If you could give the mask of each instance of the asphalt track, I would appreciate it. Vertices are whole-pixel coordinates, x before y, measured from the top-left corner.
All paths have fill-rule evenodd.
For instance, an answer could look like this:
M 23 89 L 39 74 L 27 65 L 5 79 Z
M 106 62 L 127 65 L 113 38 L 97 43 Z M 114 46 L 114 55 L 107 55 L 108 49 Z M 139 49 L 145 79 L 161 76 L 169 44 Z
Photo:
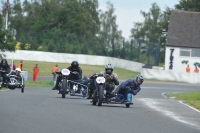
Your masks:
M 142 86 L 142 90 L 137 94 L 139 95 L 133 97 L 133 104 L 130 108 L 126 108 L 125 105 L 118 105 L 104 104 L 100 107 L 91 105 L 90 100 L 85 99 L 81 96 L 68 96 L 64 99 L 55 91 L 51 90 L 51 88 L 39 87 L 25 87 L 25 93 L 21 94 L 20 89 L 4 91 L 0 91 L 0 133 L 77 133 L 200 133 L 200 112 L 178 100 L 171 98 L 166 98 L 164 93 L 169 92 L 177 92 L 200 91 L 200 85 L 198 84 L 177 83 L 165 82 L 152 82 L 146 81 Z M 48 80 L 48 78 L 41 77 L 44 79 Z

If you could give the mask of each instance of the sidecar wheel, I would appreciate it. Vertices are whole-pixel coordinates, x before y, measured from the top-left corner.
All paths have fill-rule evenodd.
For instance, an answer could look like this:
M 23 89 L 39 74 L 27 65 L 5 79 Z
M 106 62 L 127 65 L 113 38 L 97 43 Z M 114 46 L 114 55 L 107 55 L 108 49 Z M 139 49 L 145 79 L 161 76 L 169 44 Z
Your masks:
M 62 93 L 62 98 L 65 98 L 65 94 Z
M 126 104 L 126 107 L 129 108 L 130 106 L 130 104 Z
M 21 91 L 21 93 L 24 93 L 24 86 L 22 86 Z
M 96 93 L 95 91 L 94 96 L 92 96 L 92 105 L 96 105 L 97 103 L 97 97 L 96 99 L 97 95 L 97 91 Z
M 96 105 L 97 102 L 96 101 L 92 101 L 92 105 Z

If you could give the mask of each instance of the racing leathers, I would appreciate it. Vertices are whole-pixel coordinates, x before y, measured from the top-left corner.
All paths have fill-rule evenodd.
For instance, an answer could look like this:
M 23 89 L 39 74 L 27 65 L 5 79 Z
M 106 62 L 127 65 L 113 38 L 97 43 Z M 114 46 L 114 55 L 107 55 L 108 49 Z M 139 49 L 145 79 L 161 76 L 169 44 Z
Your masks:
M 128 80 L 123 82 L 116 88 L 115 87 L 114 91 L 111 93 L 115 95 L 116 94 L 121 94 L 125 96 L 126 98 L 126 95 L 128 92 L 134 94 L 132 95 L 136 95 L 141 89 L 140 84 L 139 86 L 135 80 L 131 78 L 131 79 Z
M 1 87 L 4 87 L 4 83 L 8 81 L 8 77 L 7 74 L 10 73 L 10 66 L 7 64 L 4 66 L 0 64 L 0 79 L 1 77 L 0 81 L 2 81 Z M 2 78 L 3 78 L 3 79 L 2 80 Z

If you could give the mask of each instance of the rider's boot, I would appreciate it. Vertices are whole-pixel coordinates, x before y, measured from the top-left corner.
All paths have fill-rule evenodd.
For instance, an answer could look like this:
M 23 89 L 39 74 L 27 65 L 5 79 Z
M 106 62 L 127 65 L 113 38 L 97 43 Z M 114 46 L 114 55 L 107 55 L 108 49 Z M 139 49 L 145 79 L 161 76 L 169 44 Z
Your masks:
M 58 83 L 57 80 L 55 86 L 51 89 L 54 90 L 58 90 L 59 89 L 58 85 L 59 81 Z
M 52 90 L 56 90 L 56 89 L 55 85 L 52 89 Z
M 59 90 L 59 87 L 57 86 L 55 86 L 51 89 L 54 90 Z
M 92 99 L 93 89 L 89 89 L 88 95 L 87 99 Z

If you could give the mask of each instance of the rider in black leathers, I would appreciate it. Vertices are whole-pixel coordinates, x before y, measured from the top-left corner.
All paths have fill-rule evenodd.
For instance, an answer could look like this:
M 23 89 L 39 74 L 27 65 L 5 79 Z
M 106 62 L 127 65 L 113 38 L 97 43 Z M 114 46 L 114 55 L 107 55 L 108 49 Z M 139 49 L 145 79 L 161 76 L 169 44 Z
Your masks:
M 68 80 L 81 80 L 82 78 L 82 70 L 79 66 L 79 63 L 76 61 L 74 61 L 70 64 L 72 65 L 67 68 L 68 69 L 70 70 L 70 74 Z M 62 80 L 62 76 L 58 76 L 56 81 L 56 85 L 51 89 L 53 90 L 57 90 L 60 88 L 58 86 L 60 81 Z
M 8 63 L 6 59 L 2 59 L 0 65 L 0 77 L 4 78 L 3 79 L 0 79 L 1 80 L 2 80 L 2 84 L 1 84 L 0 88 L 3 87 L 4 87 L 4 83 L 6 83 L 8 78 L 7 74 L 10 73 L 10 65 L 9 67 Z

